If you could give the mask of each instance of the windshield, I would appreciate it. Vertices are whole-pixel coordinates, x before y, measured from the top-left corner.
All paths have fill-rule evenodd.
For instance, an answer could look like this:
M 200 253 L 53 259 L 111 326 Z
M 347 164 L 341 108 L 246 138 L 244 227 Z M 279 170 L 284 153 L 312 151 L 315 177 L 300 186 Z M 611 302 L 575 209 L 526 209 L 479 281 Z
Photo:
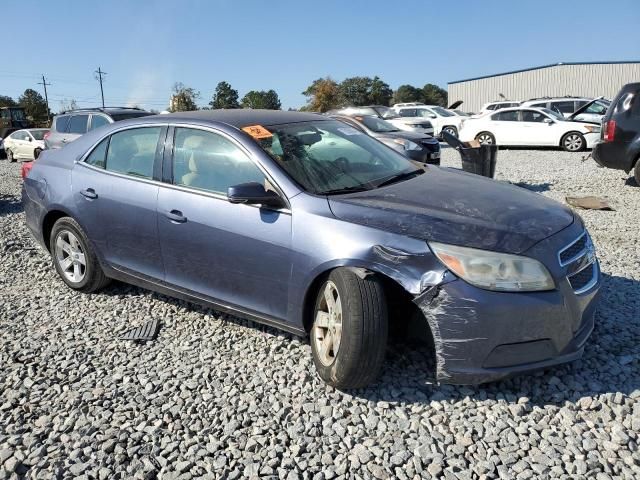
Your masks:
M 586 108 L 582 113 L 586 113 L 599 115 L 603 115 L 605 114 L 607 110 L 609 105 L 603 101 L 600 100 L 595 102 Z
M 17 121 L 24 121 L 25 117 L 24 110 L 20 109 L 11 109 L 11 114 L 12 120 Z
M 431 109 L 432 110 L 441 116 L 446 117 L 456 116 L 453 113 L 441 107 L 435 106 L 437 107 L 430 107 Z
M 261 147 L 299 184 L 307 191 L 317 194 L 343 193 L 350 190 L 362 190 L 374 188 L 391 178 L 401 174 L 422 170 L 415 167 L 411 161 L 378 141 L 354 128 L 339 121 L 329 120 L 279 125 L 268 127 L 273 136 L 259 140 Z
M 379 133 L 400 131 L 394 125 L 384 120 L 371 116 L 365 117 L 359 117 L 359 119 L 366 127 L 374 132 Z
M 378 113 L 383 119 L 391 119 L 400 118 L 400 116 L 393 109 L 386 107 L 376 107 L 375 109 Z
M 562 114 L 547 108 L 540 108 L 541 112 L 542 111 L 551 117 L 556 120 L 562 121 L 566 119 L 564 117 Z
M 48 131 L 49 130 L 43 129 L 39 130 L 30 130 L 31 135 L 32 135 L 35 140 L 43 140 L 44 136 Z

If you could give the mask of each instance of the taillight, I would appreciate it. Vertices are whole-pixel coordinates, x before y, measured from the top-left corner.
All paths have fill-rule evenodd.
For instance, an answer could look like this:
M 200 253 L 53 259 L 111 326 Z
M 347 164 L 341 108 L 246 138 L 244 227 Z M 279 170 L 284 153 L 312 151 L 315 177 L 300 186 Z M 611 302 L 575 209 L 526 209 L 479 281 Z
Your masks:
M 21 169 L 21 175 L 23 180 L 27 177 L 33 166 L 33 163 L 31 162 L 26 162 L 22 164 Z
M 604 141 L 606 142 L 610 142 L 614 140 L 615 134 L 616 123 L 615 120 L 610 120 L 606 122 L 605 121 L 604 132 Z
M 48 139 L 51 134 L 51 132 L 49 131 L 45 133 L 43 137 L 43 141 L 44 140 Z

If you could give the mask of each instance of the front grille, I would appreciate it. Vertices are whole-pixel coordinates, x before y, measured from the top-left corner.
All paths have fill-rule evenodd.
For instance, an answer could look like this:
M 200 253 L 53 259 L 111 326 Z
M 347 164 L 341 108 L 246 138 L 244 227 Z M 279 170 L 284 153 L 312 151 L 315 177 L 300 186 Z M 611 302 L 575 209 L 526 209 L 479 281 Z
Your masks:
M 594 277 L 595 263 L 593 263 L 588 266 L 575 274 L 567 278 L 568 279 L 574 291 L 579 291 L 589 284 Z
M 440 147 L 438 142 L 429 141 L 425 141 L 423 142 L 422 143 L 423 147 L 430 153 L 434 153 L 439 151 Z
M 581 254 L 586 250 L 588 243 L 588 234 L 585 232 L 572 244 L 567 247 L 561 251 L 559 255 L 560 265 L 562 266 L 566 265 L 581 256 Z

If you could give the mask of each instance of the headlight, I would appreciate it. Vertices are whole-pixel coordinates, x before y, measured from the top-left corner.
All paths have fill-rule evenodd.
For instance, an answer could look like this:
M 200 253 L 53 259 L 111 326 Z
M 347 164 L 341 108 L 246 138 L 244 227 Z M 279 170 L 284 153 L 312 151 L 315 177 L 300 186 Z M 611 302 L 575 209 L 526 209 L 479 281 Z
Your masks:
M 590 126 L 586 125 L 584 127 L 588 133 L 599 132 L 600 132 L 600 128 L 597 126 Z
M 477 249 L 437 243 L 428 243 L 431 249 L 443 264 L 459 277 L 471 284 L 484 289 L 500 291 L 534 291 L 551 290 L 556 286 L 546 267 L 537 260 L 522 256 L 494 252 Z
M 409 140 L 401 139 L 397 138 L 392 141 L 394 142 L 401 145 L 407 150 L 415 151 L 416 150 L 421 150 L 422 148 L 420 145 Z

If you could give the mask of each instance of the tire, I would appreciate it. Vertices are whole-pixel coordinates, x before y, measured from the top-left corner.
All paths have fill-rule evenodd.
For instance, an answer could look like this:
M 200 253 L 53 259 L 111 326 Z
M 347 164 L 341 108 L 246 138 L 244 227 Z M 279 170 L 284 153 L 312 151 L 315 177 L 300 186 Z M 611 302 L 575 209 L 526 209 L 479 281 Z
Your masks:
M 576 152 L 583 151 L 586 147 L 586 141 L 584 137 L 581 133 L 577 132 L 569 132 L 562 137 L 560 145 L 565 151 L 572 152 Z
M 42 151 L 42 149 L 38 148 L 37 147 L 34 151 L 34 160 L 36 160 L 40 155 Z
M 50 249 L 55 269 L 65 283 L 72 289 L 87 293 L 96 291 L 107 285 L 111 279 L 105 276 L 90 243 L 79 224 L 70 217 L 62 217 L 53 226 L 50 237 Z
M 311 344 L 314 363 L 320 377 L 328 384 L 339 389 L 361 388 L 373 383 L 378 376 L 385 357 L 388 333 L 388 319 L 387 306 L 383 288 L 378 278 L 372 275 L 362 278 L 347 268 L 339 268 L 332 271 L 319 289 L 314 310 L 314 317 L 311 332 Z M 335 307 L 329 308 L 329 298 L 333 298 Z
M 8 149 L 6 150 L 7 160 L 14 163 L 18 161 L 17 160 L 13 155 L 13 152 L 10 150 Z
M 640 186 L 640 158 L 636 160 L 636 161 L 634 169 L 634 177 L 637 185 Z
M 480 132 L 480 133 L 476 135 L 475 139 L 481 144 L 494 145 L 496 144 L 495 137 L 494 135 L 489 132 Z
M 447 132 L 456 137 L 457 139 L 458 135 L 458 130 L 453 126 L 445 126 L 444 128 L 443 126 L 442 132 Z

